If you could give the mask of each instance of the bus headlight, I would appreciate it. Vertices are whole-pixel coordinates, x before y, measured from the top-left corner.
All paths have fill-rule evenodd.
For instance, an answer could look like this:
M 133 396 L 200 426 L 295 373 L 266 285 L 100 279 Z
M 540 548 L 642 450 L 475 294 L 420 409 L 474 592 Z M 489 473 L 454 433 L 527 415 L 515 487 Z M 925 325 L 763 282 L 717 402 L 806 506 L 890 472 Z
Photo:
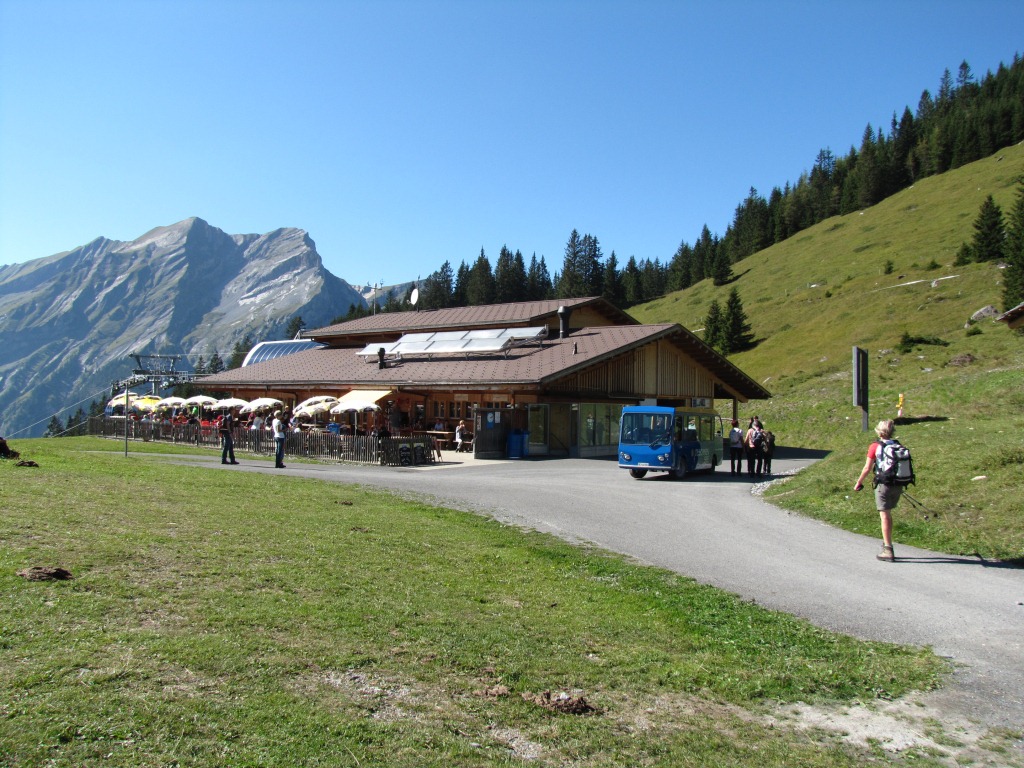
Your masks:
M 659 462 L 664 464 L 668 461 L 669 457 L 667 454 L 662 453 L 657 456 Z
M 630 454 L 623 452 L 619 455 L 621 455 L 622 460 L 627 462 L 632 461 L 632 458 Z

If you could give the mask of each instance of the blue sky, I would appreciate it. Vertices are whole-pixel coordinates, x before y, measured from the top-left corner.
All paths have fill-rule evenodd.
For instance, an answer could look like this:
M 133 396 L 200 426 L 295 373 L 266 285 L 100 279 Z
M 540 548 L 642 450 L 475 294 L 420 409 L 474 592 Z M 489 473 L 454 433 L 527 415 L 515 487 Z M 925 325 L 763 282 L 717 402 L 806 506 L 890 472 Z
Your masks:
M 1024 51 L 1024 3 L 1018 0 L 817 2 L 392 1 L 260 0 L 0 0 L 0 264 L 20 262 L 75 248 L 100 236 L 130 241 L 154 227 L 197 216 L 233 235 L 295 226 L 309 231 L 328 270 L 354 284 L 411 280 L 434 272 L 444 261 L 472 263 L 483 247 L 493 266 L 502 246 L 543 257 L 554 274 L 572 229 L 598 237 L 605 255 L 669 260 L 681 241 L 694 242 L 704 224 L 721 235 L 752 185 L 765 196 L 811 167 L 820 148 L 842 155 L 859 142 L 867 123 L 888 130 L 893 112 L 916 108 L 922 89 L 935 93 L 943 70 L 968 62 L 977 78 Z

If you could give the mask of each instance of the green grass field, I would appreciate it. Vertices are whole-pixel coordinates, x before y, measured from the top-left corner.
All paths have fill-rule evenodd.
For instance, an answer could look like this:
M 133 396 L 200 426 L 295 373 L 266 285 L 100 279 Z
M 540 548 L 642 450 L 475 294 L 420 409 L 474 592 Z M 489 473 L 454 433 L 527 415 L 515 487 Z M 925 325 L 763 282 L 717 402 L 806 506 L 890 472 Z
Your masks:
M 489 520 L 347 485 L 183 466 L 145 452 L 167 452 L 167 446 L 134 445 L 126 458 L 115 440 L 70 438 L 17 441 L 39 469 L 0 462 L 0 617 L 0 766 L 485 766 L 514 764 L 612 766 L 852 766 L 879 756 L 829 737 L 772 726 L 765 716 L 794 701 L 829 706 L 886 700 L 939 684 L 945 664 L 929 653 L 835 635 L 672 574 Z M 35 582 L 15 575 L 29 566 L 59 566 L 72 571 L 71 581 Z M 573 715 L 544 705 L 546 691 L 586 710 Z
M 741 405 L 741 419 L 758 414 L 783 444 L 830 451 L 827 459 L 765 495 L 776 503 L 858 532 L 877 534 L 877 517 L 868 494 L 854 495 L 851 490 L 874 432 L 862 433 L 861 409 L 852 406 L 852 348 L 857 345 L 870 353 L 870 427 L 883 418 L 895 418 L 899 394 L 905 394 L 907 423 L 898 426 L 896 436 L 912 448 L 919 483 L 909 491 L 927 511 L 902 503 L 895 521 L 896 541 L 958 554 L 974 553 L 1003 560 L 1024 560 L 1024 517 L 1018 491 L 1024 458 L 1024 336 L 991 319 L 969 325 L 971 314 L 989 304 L 1001 309 L 1001 268 L 993 263 L 953 266 L 960 244 L 971 239 L 979 207 L 988 194 L 1008 213 L 1024 175 L 1024 146 L 1015 146 L 987 159 L 924 181 L 865 211 L 829 220 L 734 265 L 735 282 L 720 288 L 707 281 L 629 311 L 642 322 L 678 322 L 693 330 L 700 329 L 712 298 L 724 305 L 729 291 L 737 287 L 759 344 L 729 359 L 772 392 L 773 399 Z M 900 352 L 903 333 L 931 341 Z

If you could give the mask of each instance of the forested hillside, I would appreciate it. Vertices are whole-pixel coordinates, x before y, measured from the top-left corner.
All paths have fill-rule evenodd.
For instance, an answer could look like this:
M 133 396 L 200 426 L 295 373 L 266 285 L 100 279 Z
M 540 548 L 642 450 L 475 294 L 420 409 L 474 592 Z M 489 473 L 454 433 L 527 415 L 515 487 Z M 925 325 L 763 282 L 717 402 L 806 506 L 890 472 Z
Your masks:
M 722 235 L 714 234 L 707 224 L 690 244 L 684 234 L 676 253 L 638 259 L 631 255 L 623 262 L 615 252 L 604 255 L 598 236 L 571 230 L 560 265 L 552 272 L 543 255 L 526 258 L 521 251 L 503 246 L 493 266 L 485 251 L 456 267 L 447 261 L 421 283 L 418 306 L 422 309 L 563 297 L 601 295 L 624 309 L 712 278 L 719 286 L 728 282 L 742 260 L 830 218 L 864 210 L 918 182 L 991 155 L 1024 139 L 1024 62 L 1017 54 L 1010 65 L 976 78 L 967 62 L 961 62 L 955 78 L 948 69 L 941 75 L 935 95 L 924 89 L 914 111 L 909 106 L 894 109 L 889 129 L 866 125 L 860 144 L 840 156 L 830 148 L 820 149 L 810 170 L 771 190 L 767 198 L 752 187 L 746 198 L 737 204 L 733 219 Z M 403 301 L 390 298 L 383 311 L 409 310 L 408 293 Z M 354 307 L 352 315 L 368 310 Z

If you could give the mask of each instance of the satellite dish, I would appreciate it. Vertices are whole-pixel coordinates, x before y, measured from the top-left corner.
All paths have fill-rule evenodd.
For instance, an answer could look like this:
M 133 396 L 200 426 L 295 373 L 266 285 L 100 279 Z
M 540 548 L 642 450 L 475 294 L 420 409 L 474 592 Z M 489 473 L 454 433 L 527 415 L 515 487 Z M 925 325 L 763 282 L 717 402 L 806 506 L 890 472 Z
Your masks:
M 410 303 L 414 306 L 417 304 L 419 296 L 418 288 L 414 288 L 411 293 L 410 298 Z

